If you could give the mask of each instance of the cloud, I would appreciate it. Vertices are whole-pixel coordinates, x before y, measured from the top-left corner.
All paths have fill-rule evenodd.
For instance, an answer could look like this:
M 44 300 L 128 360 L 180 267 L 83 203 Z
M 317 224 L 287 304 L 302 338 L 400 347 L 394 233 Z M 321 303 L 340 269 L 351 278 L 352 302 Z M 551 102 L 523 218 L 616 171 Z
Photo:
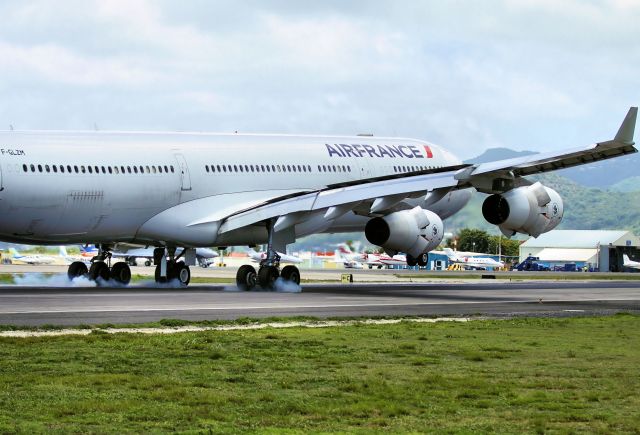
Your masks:
M 85 128 L 97 125 L 118 129 L 204 130 L 333 134 L 373 133 L 424 138 L 445 145 L 466 157 L 492 146 L 546 149 L 590 143 L 595 139 L 607 139 L 630 104 L 637 104 L 640 51 L 637 26 L 640 10 L 636 2 L 620 0 L 582 2 L 575 0 L 565 2 L 498 0 L 488 2 L 372 1 L 293 3 L 286 1 L 192 1 L 180 4 L 167 0 L 37 1 L 26 3 L 1 3 L 0 63 L 0 120 L 25 128 Z

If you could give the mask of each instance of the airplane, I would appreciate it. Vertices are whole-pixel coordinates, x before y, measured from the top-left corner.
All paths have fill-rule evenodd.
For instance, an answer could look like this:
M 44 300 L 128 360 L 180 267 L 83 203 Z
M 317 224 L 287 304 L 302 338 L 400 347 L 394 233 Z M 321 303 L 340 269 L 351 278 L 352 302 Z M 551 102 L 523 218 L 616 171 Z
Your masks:
M 24 255 L 20 254 L 15 248 L 11 247 L 8 249 L 11 256 L 11 260 L 12 262 L 16 261 L 21 264 L 38 265 L 46 265 L 54 263 L 55 261 L 53 257 L 38 254 Z
M 293 256 L 279 252 L 276 254 L 280 257 L 279 261 L 282 263 L 287 263 L 298 264 L 303 262 L 303 259 L 299 258 L 300 257 Z M 248 250 L 247 255 L 255 262 L 259 263 L 267 258 L 267 254 L 265 251 L 259 252 L 252 250 Z
M 416 266 L 414 265 L 427 266 L 428 257 L 425 253 L 417 258 L 413 258 L 400 254 L 396 254 L 391 256 L 384 253 L 377 254 L 355 253 L 345 244 L 340 244 L 338 249 L 341 255 L 350 261 L 361 263 L 369 267 L 369 269 L 376 267 L 380 269 L 384 267 L 395 266 Z
M 80 248 L 81 252 L 79 255 L 74 255 L 68 254 L 65 246 L 61 245 L 59 248 L 59 256 L 69 264 L 78 261 L 83 262 L 90 265 L 91 260 L 97 253 L 97 248 L 94 253 L 93 251 L 82 247 Z
M 118 244 L 111 253 L 113 258 L 123 258 L 126 263 L 130 266 L 135 266 L 137 257 L 145 259 L 144 266 L 151 266 L 154 258 L 154 248 L 134 248 Z M 197 263 L 200 267 L 206 268 L 210 266 L 214 259 L 220 255 L 211 248 L 199 247 L 195 249 L 195 255 Z
M 640 262 L 631 260 L 628 256 L 627 254 L 623 254 L 623 266 L 628 268 L 639 269 L 640 269 Z
M 278 277 L 299 284 L 301 274 L 294 264 L 280 268 L 278 252 L 286 252 L 286 246 L 302 236 L 325 232 L 334 233 L 364 230 L 367 240 L 392 256 L 403 251 L 411 264 L 439 245 L 444 233 L 443 220 L 462 209 L 476 191 L 489 195 L 482 204 L 483 217 L 508 237 L 520 232 L 535 237 L 558 226 L 565 212 L 560 194 L 539 182 L 529 181 L 526 176 L 589 163 L 637 152 L 633 139 L 638 107 L 631 107 L 613 139 L 582 147 L 469 165 L 441 146 L 417 139 L 360 136 L 312 136 L 200 133 L 0 131 L 0 241 L 43 245 L 95 244 L 99 251 L 90 268 L 78 261 L 68 266 L 68 278 L 84 275 L 95 281 L 98 277 L 128 284 L 132 270 L 124 261 L 109 266 L 106 261 L 117 243 L 154 247 L 155 280 L 159 283 L 174 280 L 188 286 L 197 247 L 215 247 L 267 245 L 267 255 L 257 269 L 248 263 L 237 269 L 236 282 L 241 289 L 273 288 Z
M 475 269 L 481 269 L 492 268 L 492 269 L 504 267 L 504 263 L 497 261 L 492 258 L 472 255 L 467 255 L 461 256 L 456 252 L 449 248 L 444 248 L 443 250 L 451 262 L 456 263 Z

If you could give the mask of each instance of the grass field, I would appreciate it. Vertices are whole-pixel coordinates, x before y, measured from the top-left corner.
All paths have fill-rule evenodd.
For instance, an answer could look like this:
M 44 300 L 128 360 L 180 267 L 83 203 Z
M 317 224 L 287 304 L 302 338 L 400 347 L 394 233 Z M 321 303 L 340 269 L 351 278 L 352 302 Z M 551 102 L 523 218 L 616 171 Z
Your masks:
M 640 432 L 640 317 L 628 315 L 597 318 L 490 320 L 461 323 L 374 325 L 308 329 L 301 328 L 152 335 L 94 333 L 84 337 L 28 338 L 0 338 L 0 432 L 39 432 L 254 432 L 391 431 L 500 432 L 545 431 Z

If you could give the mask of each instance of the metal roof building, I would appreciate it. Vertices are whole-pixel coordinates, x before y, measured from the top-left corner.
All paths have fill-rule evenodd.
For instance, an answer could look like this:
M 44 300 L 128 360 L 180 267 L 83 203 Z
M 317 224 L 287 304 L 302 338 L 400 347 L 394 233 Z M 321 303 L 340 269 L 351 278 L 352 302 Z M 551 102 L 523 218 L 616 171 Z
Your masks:
M 580 267 L 587 267 L 603 271 L 617 271 L 622 270 L 622 255 L 625 253 L 631 257 L 636 257 L 640 246 L 640 239 L 631 232 L 622 230 L 611 231 L 603 230 L 555 230 L 541 235 L 537 238 L 530 238 L 520 246 L 520 262 L 530 255 L 539 257 L 541 262 L 549 263 L 550 267 L 572 263 Z

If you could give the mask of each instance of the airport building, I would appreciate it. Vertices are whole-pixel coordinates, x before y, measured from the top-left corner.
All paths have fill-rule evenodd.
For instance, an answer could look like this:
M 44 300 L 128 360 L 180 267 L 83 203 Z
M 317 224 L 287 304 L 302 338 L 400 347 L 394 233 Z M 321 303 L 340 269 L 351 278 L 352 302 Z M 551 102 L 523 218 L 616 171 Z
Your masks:
M 519 256 L 522 263 L 528 256 L 539 257 L 539 261 L 549 266 L 551 270 L 564 268 L 568 270 L 574 269 L 585 269 L 597 271 L 623 271 L 623 253 L 632 258 L 640 258 L 640 239 L 631 232 L 622 230 L 618 231 L 598 230 L 554 230 L 535 238 L 530 238 L 520 246 Z

